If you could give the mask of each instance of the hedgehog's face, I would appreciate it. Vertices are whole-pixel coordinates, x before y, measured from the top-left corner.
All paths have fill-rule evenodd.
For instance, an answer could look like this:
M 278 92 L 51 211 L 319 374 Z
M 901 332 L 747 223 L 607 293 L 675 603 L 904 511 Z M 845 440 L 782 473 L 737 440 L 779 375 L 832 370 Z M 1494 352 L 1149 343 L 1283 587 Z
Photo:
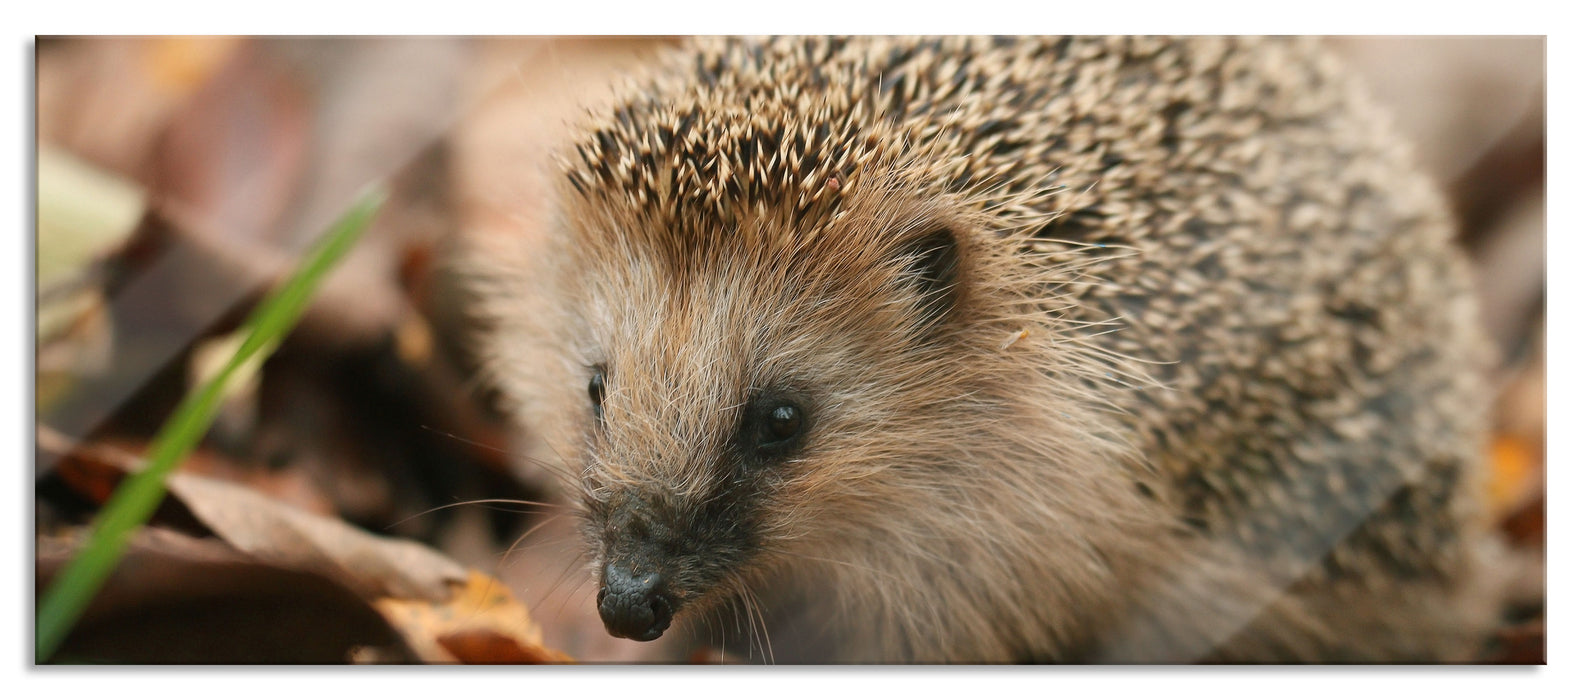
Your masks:
M 758 228 L 724 241 L 689 241 L 664 251 L 625 231 L 584 231 L 574 271 L 576 312 L 584 324 L 576 383 L 586 444 L 580 481 L 588 536 L 600 573 L 599 611 L 611 634 L 642 640 L 657 639 L 677 612 L 727 600 L 764 575 L 794 572 L 814 561 L 840 557 L 838 551 L 882 517 L 888 499 L 900 500 L 910 474 L 939 469 L 941 440 L 972 428 L 956 419 L 971 371 L 952 346 L 968 324 L 972 256 L 960 228 L 934 221 L 899 227 L 832 227 L 818 243 L 797 242 L 794 232 Z

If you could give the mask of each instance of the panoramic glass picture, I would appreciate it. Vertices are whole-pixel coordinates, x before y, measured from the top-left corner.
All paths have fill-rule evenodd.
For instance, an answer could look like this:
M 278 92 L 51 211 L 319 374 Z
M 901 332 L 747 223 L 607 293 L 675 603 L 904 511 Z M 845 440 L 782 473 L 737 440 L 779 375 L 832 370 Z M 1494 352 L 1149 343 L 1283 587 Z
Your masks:
M 173 37 L 37 37 L 33 664 L 1545 664 L 1545 37 Z

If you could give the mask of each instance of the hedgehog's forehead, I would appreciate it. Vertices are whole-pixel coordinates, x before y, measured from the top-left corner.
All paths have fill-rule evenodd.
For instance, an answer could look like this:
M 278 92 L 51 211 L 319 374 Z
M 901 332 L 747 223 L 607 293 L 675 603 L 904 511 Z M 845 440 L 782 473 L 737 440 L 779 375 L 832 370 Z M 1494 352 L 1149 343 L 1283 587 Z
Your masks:
M 715 221 L 727 227 L 751 212 L 779 213 L 796 222 L 819 223 L 839 211 L 841 202 L 878 158 L 900 148 L 897 128 L 880 129 L 871 123 L 871 110 L 842 91 L 786 92 L 763 90 L 735 90 L 693 94 L 677 101 L 646 97 L 627 102 L 586 125 L 563 159 L 565 181 L 577 195 L 610 206 L 624 206 L 662 214 L 683 228 L 689 223 Z
M 636 210 L 583 199 L 571 217 L 571 248 L 578 271 L 574 276 L 626 337 L 655 337 L 640 344 L 657 349 L 661 326 L 678 324 L 695 330 L 776 326 L 791 315 L 806 322 L 863 300 L 885 298 L 897 264 L 892 260 L 902 228 L 896 218 L 875 214 L 874 198 L 860 192 L 848 201 L 838 201 L 823 218 L 789 216 L 786 212 L 760 213 L 753 207 L 730 219 L 715 212 L 657 212 L 651 209 Z
M 612 135 L 608 129 L 596 131 L 582 141 L 567 167 L 562 200 L 575 235 L 592 248 L 659 256 L 679 263 L 783 255 L 809 260 L 829 255 L 849 256 L 856 250 L 887 247 L 886 239 L 934 204 L 931 172 L 910 163 L 901 166 L 887 139 L 859 134 L 855 125 L 835 129 L 747 122 L 713 123 L 706 154 L 695 142 L 679 137 Z
M 583 141 L 567 173 L 564 202 L 570 207 L 568 218 L 588 246 L 657 255 L 680 263 L 752 255 L 792 254 L 806 258 L 828 250 L 862 247 L 863 222 L 903 217 L 903 198 L 894 196 L 895 170 L 874 162 L 878 144 L 819 128 L 787 137 L 780 126 L 715 124 L 708 129 L 717 132 L 705 154 L 696 143 L 676 136 L 668 141 L 652 135 L 639 139 L 627 134 L 618 140 L 602 129 Z M 840 246 L 827 239 L 841 237 Z
M 809 284 L 814 280 L 846 279 L 880 273 L 907 231 L 916 227 L 925 205 L 906 201 L 904 196 L 878 197 L 868 192 L 832 193 L 820 208 L 793 209 L 776 202 L 743 198 L 727 211 L 682 208 L 668 211 L 595 198 L 579 198 L 570 217 L 572 248 L 588 272 L 596 276 L 611 276 L 661 291 L 702 284 L 750 285 L 762 292 Z

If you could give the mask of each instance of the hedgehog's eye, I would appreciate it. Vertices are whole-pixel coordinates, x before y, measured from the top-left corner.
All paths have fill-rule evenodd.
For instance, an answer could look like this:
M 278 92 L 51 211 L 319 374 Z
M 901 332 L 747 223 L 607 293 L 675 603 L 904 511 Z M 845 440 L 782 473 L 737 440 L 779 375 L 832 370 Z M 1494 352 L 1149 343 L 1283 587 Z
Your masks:
M 784 394 L 768 393 L 757 396 L 744 411 L 735 441 L 743 460 L 743 465 L 751 472 L 787 458 L 805 439 L 810 424 L 809 415 L 799 402 Z
M 803 422 L 801 410 L 797 406 L 790 404 L 782 404 L 771 409 L 766 415 L 763 422 L 763 429 L 760 447 L 772 447 L 786 442 L 795 437 L 801 430 Z
M 598 366 L 589 382 L 588 393 L 593 406 L 596 419 L 602 420 L 603 416 L 602 404 L 604 400 L 606 389 L 605 369 Z

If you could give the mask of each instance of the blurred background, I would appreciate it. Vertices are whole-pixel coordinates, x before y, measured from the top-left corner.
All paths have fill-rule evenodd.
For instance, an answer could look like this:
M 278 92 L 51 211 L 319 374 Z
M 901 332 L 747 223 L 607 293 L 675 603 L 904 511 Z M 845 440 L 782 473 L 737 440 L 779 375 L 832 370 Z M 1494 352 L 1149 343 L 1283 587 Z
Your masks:
M 384 182 L 393 194 L 360 244 L 332 275 L 299 326 L 271 358 L 228 394 L 214 427 L 182 472 L 223 481 L 366 532 L 420 541 L 501 582 L 530 612 L 545 645 L 579 660 L 614 661 L 693 653 L 610 638 L 597 620 L 571 517 L 562 517 L 553 480 L 517 458 L 524 443 L 496 410 L 490 390 L 476 381 L 467 320 L 450 263 L 462 231 L 486 251 L 492 239 L 542 235 L 542 165 L 569 118 L 607 98 L 609 82 L 672 42 L 662 38 L 102 38 L 38 38 L 36 48 L 38 168 L 36 413 L 36 581 L 41 589 L 79 543 L 84 525 L 102 500 L 106 482 L 83 476 L 82 466 L 140 453 L 183 395 L 235 350 L 237 326 L 260 297 L 369 184 Z M 1542 37 L 1345 37 L 1327 39 L 1384 106 L 1445 192 L 1460 224 L 1459 239 L 1476 265 L 1485 323 L 1500 350 L 1487 496 L 1507 538 L 1540 554 L 1544 545 L 1544 445 L 1545 45 Z M 181 549 L 155 537 L 134 550 L 147 567 L 179 572 L 163 577 L 116 575 L 66 648 L 85 658 L 137 661 L 303 661 L 388 660 L 356 654 L 378 644 L 325 631 L 388 624 L 353 610 L 307 582 L 265 601 L 243 576 L 217 575 L 214 552 Z M 1530 603 L 1511 611 L 1509 627 L 1488 648 L 1489 661 L 1543 661 L 1543 581 L 1534 581 Z M 450 660 L 521 660 L 447 646 Z M 214 535 L 194 494 L 181 495 L 203 525 L 182 532 Z M 397 659 L 437 660 L 409 639 Z M 319 610 L 295 619 L 283 634 L 283 610 Z M 476 499 L 505 499 L 546 504 L 472 503 Z M 161 512 L 167 527 L 184 516 Z

